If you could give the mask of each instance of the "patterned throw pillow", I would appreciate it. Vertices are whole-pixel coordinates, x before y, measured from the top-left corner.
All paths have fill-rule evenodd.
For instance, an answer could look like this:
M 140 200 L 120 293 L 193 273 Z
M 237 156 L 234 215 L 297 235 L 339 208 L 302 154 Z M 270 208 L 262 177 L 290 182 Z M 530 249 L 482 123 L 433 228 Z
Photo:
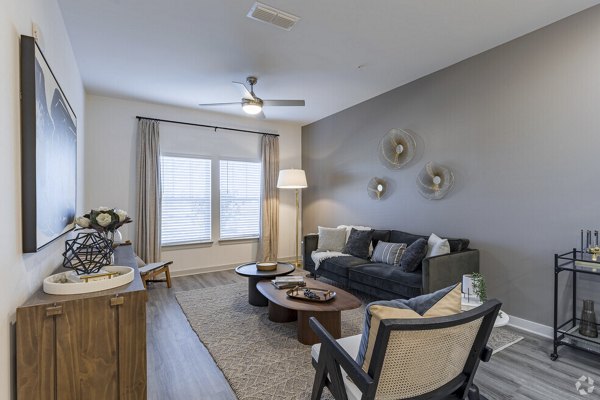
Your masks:
M 319 236 L 318 241 L 318 247 L 316 252 L 332 251 L 341 252 L 346 242 L 346 229 L 340 229 L 323 227 L 319 226 L 318 229 Z
M 387 242 L 379 241 L 376 246 L 371 259 L 372 262 L 384 263 L 390 265 L 399 266 L 403 254 L 407 247 L 405 243 L 391 243 Z
M 342 252 L 359 258 L 368 259 L 369 255 L 369 247 L 371 243 L 373 232 L 373 230 L 358 230 L 353 227 Z
M 402 256 L 401 255 L 400 266 L 404 272 L 413 272 L 417 270 L 421 265 L 422 260 L 425 258 L 428 248 L 428 244 L 426 240 L 422 238 L 420 238 L 407 247 Z
M 405 300 L 377 301 L 369 304 L 366 308 L 364 325 L 358 354 L 356 360 L 359 365 L 362 365 L 363 370 L 368 372 L 368 370 L 380 323 L 383 319 L 414 319 L 447 316 L 459 313 L 461 308 L 461 284 L 459 284 L 428 294 Z

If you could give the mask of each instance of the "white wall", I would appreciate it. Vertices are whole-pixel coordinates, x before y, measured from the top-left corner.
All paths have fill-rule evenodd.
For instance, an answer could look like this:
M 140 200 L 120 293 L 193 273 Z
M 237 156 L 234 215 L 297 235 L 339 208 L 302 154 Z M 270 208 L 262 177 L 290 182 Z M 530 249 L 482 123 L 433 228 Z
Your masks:
M 257 120 L 189 109 L 180 108 L 131 100 L 127 100 L 94 95 L 86 95 L 86 179 L 88 183 L 85 203 L 87 208 L 105 206 L 125 208 L 135 218 L 135 140 L 137 125 L 136 115 L 156 118 L 271 132 L 280 134 L 280 168 L 299 168 L 301 163 L 301 129 L 299 125 Z M 220 243 L 216 240 L 210 245 L 163 247 L 162 260 L 173 260 L 172 272 L 177 275 L 225 268 L 254 260 L 257 248 L 257 241 L 247 241 Z M 233 149 L 232 155 L 239 154 L 241 148 L 256 152 L 256 139 L 250 134 L 221 131 L 215 132 L 201 128 L 161 123 L 161 148 L 166 151 L 186 143 L 191 151 L 210 155 L 210 147 L 220 143 L 236 143 L 240 148 Z M 295 199 L 293 191 L 281 191 L 279 258 L 294 256 Z M 135 221 L 122 229 L 125 238 L 133 238 Z
M 0 253 L 2 261 L 2 278 L 0 284 L 0 399 L 8 399 L 14 396 L 14 331 L 15 309 L 41 285 L 41 281 L 53 271 L 62 261 L 61 253 L 64 249 L 64 238 L 59 239 L 36 254 L 22 254 L 21 239 L 20 131 L 19 72 L 19 42 L 21 34 L 31 35 L 32 21 L 38 24 L 43 34 L 42 49 L 78 118 L 78 211 L 81 210 L 84 190 L 83 179 L 84 115 L 84 89 L 59 8 L 55 0 L 1 0 L 0 5 L 0 98 L 0 131 L 3 139 L 0 148 L 0 180 L 2 187 L 0 198 L 4 226 L 0 231 Z

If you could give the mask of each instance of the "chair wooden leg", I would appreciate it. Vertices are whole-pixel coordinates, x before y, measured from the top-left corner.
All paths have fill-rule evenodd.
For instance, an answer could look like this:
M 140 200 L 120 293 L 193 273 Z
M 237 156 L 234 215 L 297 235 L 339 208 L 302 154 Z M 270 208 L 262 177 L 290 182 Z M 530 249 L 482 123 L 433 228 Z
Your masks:
M 167 287 L 170 288 L 171 288 L 171 279 L 169 267 L 167 266 L 165 271 Z
M 480 395 L 479 388 L 475 385 L 474 384 L 469 388 L 468 395 L 468 399 L 471 400 L 487 400 L 486 396 Z
M 142 276 L 141 278 L 145 289 L 146 288 L 147 290 L 147 283 L 146 281 L 147 277 L 145 276 Z
M 327 379 L 327 375 L 326 364 L 324 360 L 320 360 L 317 365 L 316 368 L 315 376 L 313 384 L 313 388 L 311 396 L 311 400 L 320 400 L 323 390 L 326 385 Z

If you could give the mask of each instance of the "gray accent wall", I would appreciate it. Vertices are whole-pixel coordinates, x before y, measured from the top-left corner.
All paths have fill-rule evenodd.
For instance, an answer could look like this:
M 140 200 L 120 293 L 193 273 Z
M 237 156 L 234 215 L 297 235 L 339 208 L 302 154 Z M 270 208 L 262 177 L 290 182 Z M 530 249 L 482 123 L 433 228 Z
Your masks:
M 356 224 L 404 230 L 412 233 L 470 238 L 472 247 L 481 250 L 481 270 L 487 280 L 489 296 L 501 299 L 508 314 L 547 325 L 552 325 L 553 277 L 553 253 L 567 251 L 578 245 L 580 228 L 600 229 L 600 6 L 592 8 L 304 127 L 302 131 L 302 157 L 309 187 L 303 191 L 303 233 L 316 231 L 318 225 Z M 391 128 L 404 128 L 416 133 L 419 150 L 417 157 L 404 169 L 388 170 L 378 161 L 378 143 Z M 438 201 L 425 200 L 416 190 L 415 177 L 428 160 L 449 166 L 455 173 L 455 186 L 447 197 Z M 389 183 L 389 194 L 379 202 L 368 197 L 366 187 L 370 177 L 384 177 Z M 583 296 L 600 301 L 600 283 L 582 277 Z M 562 294 L 568 293 L 568 281 L 564 278 L 559 286 Z M 356 71 L 356 80 L 369 73 L 368 68 Z

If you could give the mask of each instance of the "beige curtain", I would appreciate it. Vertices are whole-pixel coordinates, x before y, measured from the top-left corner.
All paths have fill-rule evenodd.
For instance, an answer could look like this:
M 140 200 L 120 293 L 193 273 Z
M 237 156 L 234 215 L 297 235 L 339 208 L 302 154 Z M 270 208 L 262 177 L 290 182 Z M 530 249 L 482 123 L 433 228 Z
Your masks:
M 160 236 L 161 189 L 160 182 L 160 159 L 159 136 L 159 121 L 140 119 L 138 123 L 136 163 L 137 161 L 137 183 L 136 200 L 137 210 L 134 222 L 136 226 L 135 249 L 140 258 L 147 263 L 157 262 L 161 259 Z
M 279 137 L 272 135 L 263 135 L 262 140 L 262 182 L 261 205 L 261 230 L 258 250 L 257 255 L 257 261 L 277 261 L 279 226 L 279 191 L 277 188 L 277 183 L 279 171 Z

